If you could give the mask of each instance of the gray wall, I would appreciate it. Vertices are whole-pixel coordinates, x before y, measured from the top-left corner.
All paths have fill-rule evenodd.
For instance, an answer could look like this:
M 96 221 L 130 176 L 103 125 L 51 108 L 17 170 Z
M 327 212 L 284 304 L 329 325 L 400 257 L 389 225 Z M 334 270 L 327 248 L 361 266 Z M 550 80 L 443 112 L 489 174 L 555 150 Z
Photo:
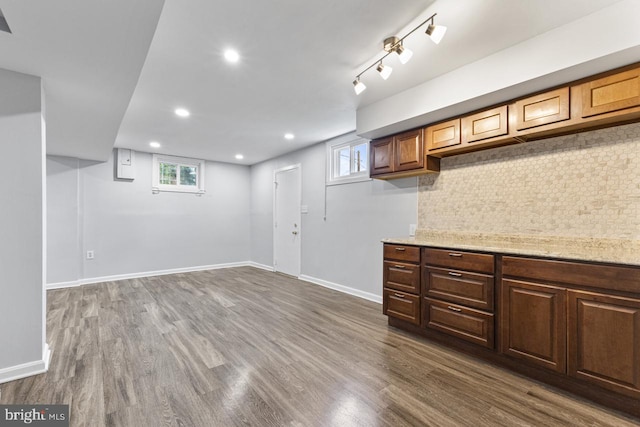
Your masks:
M 417 178 L 409 178 L 386 181 L 374 180 L 326 187 L 326 221 L 324 217 L 326 143 L 319 144 L 255 165 L 251 167 L 251 259 L 256 263 L 273 266 L 273 171 L 281 167 L 300 163 L 302 167 L 302 204 L 308 206 L 308 214 L 302 214 L 301 236 L 302 243 L 301 274 L 379 296 L 382 289 L 382 246 L 380 239 L 387 237 L 408 235 L 410 224 L 415 224 L 417 219 Z M 347 141 L 356 137 L 352 134 L 339 139 Z
M 249 233 L 250 171 L 248 167 L 214 162 L 206 162 L 205 187 L 206 193 L 202 196 L 184 193 L 169 193 L 151 194 L 152 154 L 138 152 L 135 157 L 136 177 L 134 181 L 114 180 L 114 155 L 105 163 L 50 156 L 46 159 L 49 167 L 48 182 L 50 272 L 46 281 L 51 284 L 111 276 L 250 261 Z M 85 260 L 86 250 L 95 251 L 95 260 Z
M 0 192 L 0 369 L 42 360 L 44 343 L 43 313 L 44 309 L 43 264 L 44 225 L 43 220 L 43 178 L 44 154 L 41 106 L 41 87 L 39 78 L 0 69 L 0 144 L 3 155 L 3 183 Z

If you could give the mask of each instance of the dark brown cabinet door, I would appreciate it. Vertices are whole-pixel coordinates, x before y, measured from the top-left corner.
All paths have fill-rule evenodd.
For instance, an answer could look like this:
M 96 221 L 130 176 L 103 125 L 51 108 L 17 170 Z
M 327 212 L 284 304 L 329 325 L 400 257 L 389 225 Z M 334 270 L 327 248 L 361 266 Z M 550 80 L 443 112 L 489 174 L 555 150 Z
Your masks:
M 598 385 L 611 390 L 634 397 L 640 397 L 640 300 L 579 291 L 568 291 L 568 340 L 569 348 L 568 371 L 569 375 Z
M 393 172 L 394 163 L 393 162 L 394 151 L 393 150 L 393 137 L 371 141 L 370 146 L 370 175 L 373 176 Z
M 394 172 L 403 171 L 423 168 L 424 164 L 424 159 L 423 136 L 422 129 L 419 129 L 411 131 L 394 136 L 394 148 L 395 152 L 394 159 Z
M 562 373 L 566 372 L 566 289 L 552 286 L 520 281 L 503 279 L 502 284 L 502 311 L 501 349 L 504 354 Z

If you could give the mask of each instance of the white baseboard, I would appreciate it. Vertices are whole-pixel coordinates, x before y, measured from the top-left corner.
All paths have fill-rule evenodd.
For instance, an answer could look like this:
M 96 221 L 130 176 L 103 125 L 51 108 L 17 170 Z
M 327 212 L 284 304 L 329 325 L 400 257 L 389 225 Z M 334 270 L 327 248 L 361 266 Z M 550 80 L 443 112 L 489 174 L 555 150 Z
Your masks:
M 49 365 L 51 354 L 51 352 L 48 344 L 45 344 L 45 348 L 43 350 L 43 355 L 41 360 L 26 363 L 10 367 L 0 369 L 0 384 L 47 372 Z
M 247 265 L 252 267 L 262 269 L 267 271 L 274 272 L 275 270 L 273 266 L 271 266 L 254 262 L 250 261 Z
M 83 279 L 75 281 L 47 284 L 47 290 L 66 288 L 112 281 L 126 280 L 128 279 L 148 277 L 182 273 L 239 267 L 243 267 L 247 266 L 264 269 L 269 271 L 273 271 L 272 267 L 248 261 L 243 262 L 228 263 L 220 264 L 170 269 L 144 272 L 115 275 Z
M 382 304 L 382 297 L 378 295 L 353 288 L 341 285 L 321 279 L 305 275 L 300 275 L 298 278 L 301 280 L 322 286 L 361 298 L 380 304 Z
M 51 290 L 105 282 L 173 274 L 200 271 L 247 266 L 261 269 L 273 272 L 275 267 L 250 261 L 241 262 L 191 267 L 125 274 L 99 277 L 94 278 L 82 279 L 76 281 L 55 283 L 47 285 L 47 290 Z M 317 278 L 305 275 L 300 275 L 298 279 L 311 283 L 335 290 L 377 303 L 382 304 L 382 297 L 378 295 Z

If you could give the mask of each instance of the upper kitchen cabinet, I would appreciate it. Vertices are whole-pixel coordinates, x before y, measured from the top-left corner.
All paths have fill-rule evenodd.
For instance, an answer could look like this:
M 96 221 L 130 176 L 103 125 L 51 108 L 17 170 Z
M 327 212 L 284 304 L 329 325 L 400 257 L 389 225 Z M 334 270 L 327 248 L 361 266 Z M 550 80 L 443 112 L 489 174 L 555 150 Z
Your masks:
M 568 86 L 558 89 L 516 101 L 513 107 L 513 111 L 515 116 L 516 130 L 520 131 L 567 120 L 570 118 L 570 91 Z
M 483 111 L 469 116 L 462 117 L 462 143 L 467 144 L 507 135 L 509 130 L 508 127 L 508 110 L 506 105 Z
M 381 139 L 371 141 L 370 146 L 370 165 L 371 177 L 383 179 L 387 179 L 411 176 L 432 172 L 439 172 L 440 166 L 439 159 L 433 158 L 429 156 L 425 156 L 423 130 L 421 129 L 416 129 Z
M 394 164 L 393 160 L 394 152 L 393 137 L 388 137 L 382 139 L 371 141 L 370 146 L 370 175 L 373 176 L 390 173 L 394 171 Z
M 394 136 L 394 147 L 395 151 L 394 160 L 394 170 L 396 172 L 423 168 L 424 162 L 424 153 L 423 134 L 422 129 L 417 129 Z
M 640 121 L 640 63 L 626 67 L 574 82 L 540 93 L 512 100 L 503 104 L 437 123 L 429 124 L 424 128 L 391 136 L 371 142 L 371 176 L 377 178 L 391 178 L 416 175 L 428 172 L 440 172 L 439 158 L 511 144 Z
M 427 152 L 436 152 L 446 148 L 457 146 L 461 144 L 460 129 L 460 119 L 449 120 L 449 121 L 430 126 L 425 129 Z
M 582 117 L 585 118 L 618 111 L 640 106 L 640 68 L 636 68 L 631 70 L 626 71 L 595 80 L 582 84 Z

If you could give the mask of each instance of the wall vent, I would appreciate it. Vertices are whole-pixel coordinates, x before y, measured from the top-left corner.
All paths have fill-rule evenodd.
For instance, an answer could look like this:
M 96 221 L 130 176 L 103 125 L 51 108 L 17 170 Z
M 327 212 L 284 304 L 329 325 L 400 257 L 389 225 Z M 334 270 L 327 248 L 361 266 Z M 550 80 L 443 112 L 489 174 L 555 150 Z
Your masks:
M 12 33 L 10 28 L 7 22 L 1 9 L 0 10 L 0 31 L 3 31 L 8 33 Z

